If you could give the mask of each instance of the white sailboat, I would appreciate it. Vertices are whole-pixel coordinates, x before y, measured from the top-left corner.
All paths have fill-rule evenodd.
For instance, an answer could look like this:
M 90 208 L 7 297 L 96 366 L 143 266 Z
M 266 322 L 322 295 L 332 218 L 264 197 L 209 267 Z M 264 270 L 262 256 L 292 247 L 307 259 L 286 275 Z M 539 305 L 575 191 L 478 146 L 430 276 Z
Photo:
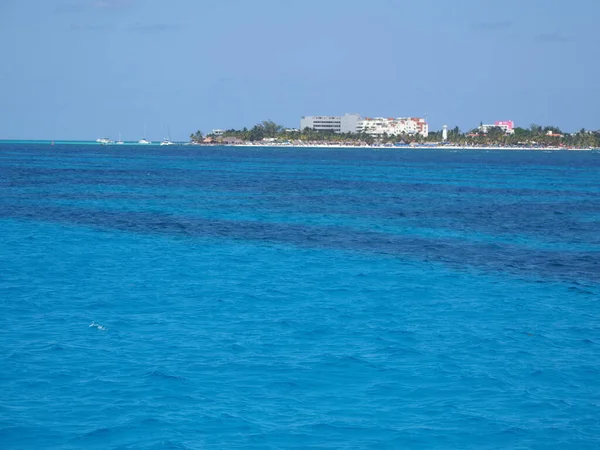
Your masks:
M 168 130 L 168 138 L 163 139 L 160 144 L 161 146 L 165 146 L 176 145 L 170 139 L 170 130 Z
M 117 142 L 116 140 L 116 144 L 118 145 L 122 145 L 124 144 L 124 140 L 123 142 L 121 138 L 121 134 L 119 131 L 119 138 Z
M 153 144 L 152 143 L 152 142 L 146 139 L 146 125 L 144 125 L 144 136 L 140 141 L 139 139 L 138 144 L 143 145 Z

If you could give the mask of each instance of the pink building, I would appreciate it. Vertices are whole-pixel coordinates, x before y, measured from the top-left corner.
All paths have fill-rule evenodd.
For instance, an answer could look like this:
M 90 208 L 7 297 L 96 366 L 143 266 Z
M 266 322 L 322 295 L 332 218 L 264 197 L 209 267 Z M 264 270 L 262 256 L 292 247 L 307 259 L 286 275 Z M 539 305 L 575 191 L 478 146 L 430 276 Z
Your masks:
M 506 121 L 497 121 L 495 122 L 495 126 L 505 129 L 508 132 L 514 130 L 514 121 L 510 120 Z
M 499 128 L 503 130 L 507 134 L 514 134 L 514 123 L 511 119 L 507 121 L 497 121 L 493 124 L 483 124 L 479 127 L 479 131 L 485 134 L 492 128 Z

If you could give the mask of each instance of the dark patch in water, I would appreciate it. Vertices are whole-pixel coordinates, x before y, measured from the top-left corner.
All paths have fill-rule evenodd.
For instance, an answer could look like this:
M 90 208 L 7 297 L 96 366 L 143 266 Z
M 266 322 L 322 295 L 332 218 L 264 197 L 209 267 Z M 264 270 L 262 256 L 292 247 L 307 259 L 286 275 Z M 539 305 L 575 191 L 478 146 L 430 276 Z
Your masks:
M 458 265 L 469 265 L 490 270 L 542 276 L 568 280 L 583 279 L 594 281 L 600 280 L 600 255 L 595 252 L 573 251 L 567 252 L 534 250 L 507 244 L 491 247 L 487 243 L 465 242 L 461 239 L 429 239 L 417 236 L 406 236 L 367 231 L 361 231 L 339 226 L 320 226 L 214 219 L 141 212 L 109 211 L 49 206 L 39 206 L 5 205 L 0 211 L 0 217 L 4 217 L 72 224 L 144 234 L 159 234 L 192 238 L 197 237 L 222 238 L 285 243 L 303 247 L 363 252 L 422 259 L 426 261 L 441 262 Z

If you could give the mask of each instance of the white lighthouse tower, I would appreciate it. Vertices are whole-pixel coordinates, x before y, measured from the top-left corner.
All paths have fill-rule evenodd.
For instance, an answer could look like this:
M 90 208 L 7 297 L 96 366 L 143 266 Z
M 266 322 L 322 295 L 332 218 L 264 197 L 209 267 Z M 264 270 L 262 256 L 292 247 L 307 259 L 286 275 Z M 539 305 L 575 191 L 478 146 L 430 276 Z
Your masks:
M 447 125 L 443 125 L 442 138 L 443 142 L 447 142 L 448 140 L 448 127 Z

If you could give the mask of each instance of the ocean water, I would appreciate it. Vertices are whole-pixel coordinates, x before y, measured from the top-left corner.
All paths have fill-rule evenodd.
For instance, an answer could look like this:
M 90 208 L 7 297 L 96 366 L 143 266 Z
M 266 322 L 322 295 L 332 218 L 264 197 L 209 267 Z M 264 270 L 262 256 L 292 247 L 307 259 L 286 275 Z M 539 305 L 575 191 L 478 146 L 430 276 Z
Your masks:
M 155 148 L 10 144 L 0 146 L 0 449 L 284 449 L 324 448 L 339 449 L 598 449 L 600 443 L 600 153 L 588 152 L 223 148 Z

